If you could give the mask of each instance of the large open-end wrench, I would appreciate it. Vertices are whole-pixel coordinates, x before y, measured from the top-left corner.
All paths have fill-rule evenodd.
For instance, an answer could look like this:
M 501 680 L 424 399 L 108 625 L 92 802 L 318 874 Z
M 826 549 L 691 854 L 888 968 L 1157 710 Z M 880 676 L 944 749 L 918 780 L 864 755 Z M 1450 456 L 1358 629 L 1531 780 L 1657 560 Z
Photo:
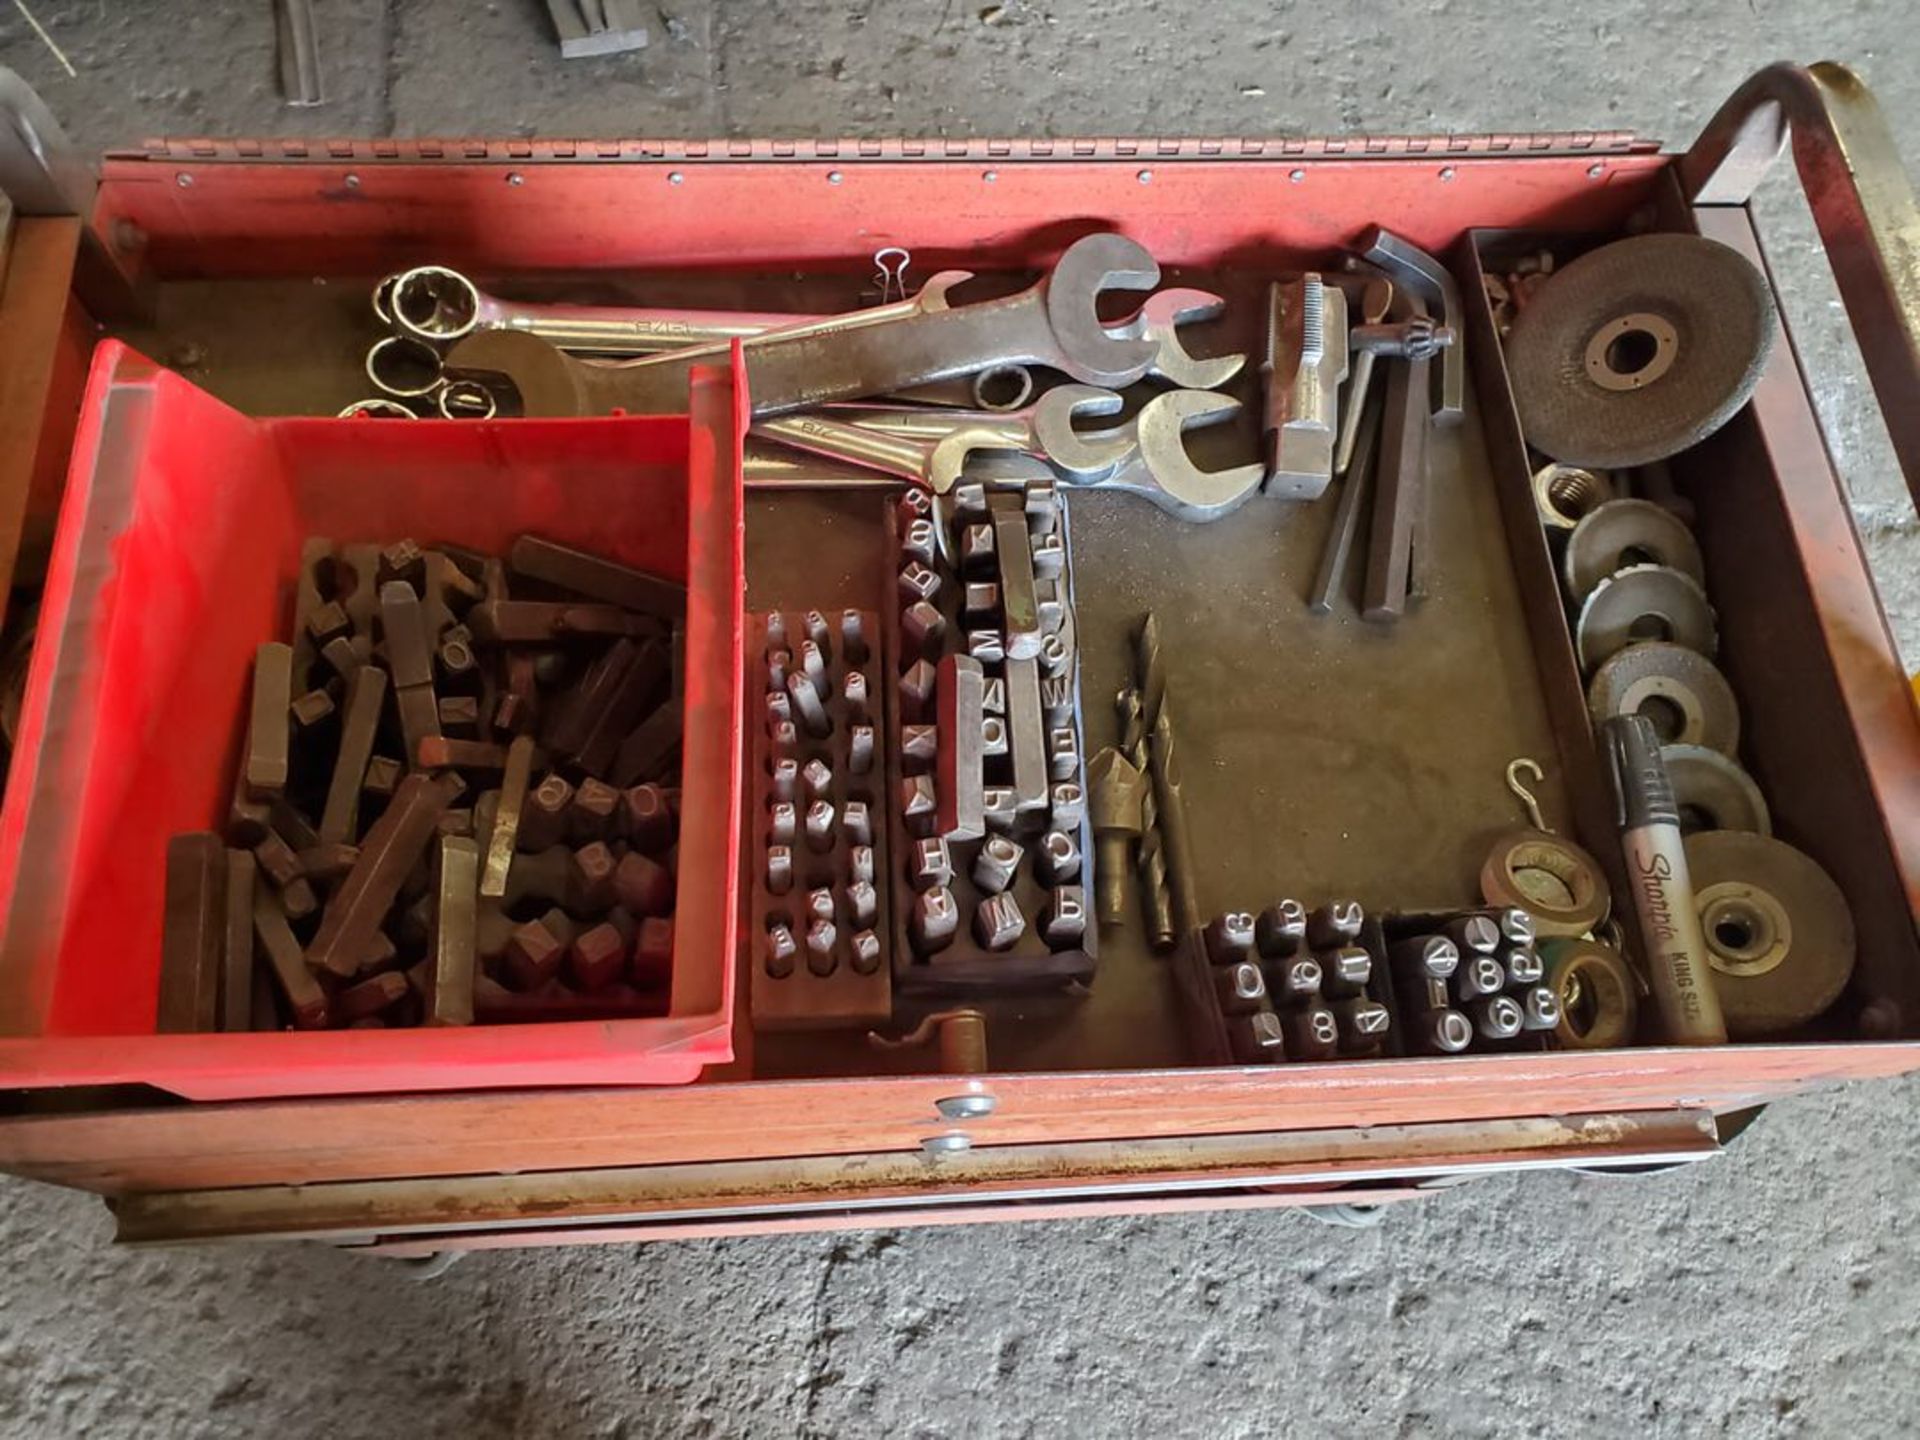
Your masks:
M 480 330 L 518 330 L 544 338 L 562 350 L 581 355 L 634 356 L 758 336 L 777 329 L 839 319 L 834 315 L 509 301 L 483 291 L 463 273 L 444 266 L 420 266 L 387 279 L 376 293 L 375 312 L 405 335 L 439 346 Z M 1106 329 L 1116 338 L 1152 340 L 1158 352 L 1149 373 L 1183 388 L 1217 388 L 1231 380 L 1245 364 L 1245 355 L 1197 358 L 1188 353 L 1178 331 L 1181 325 L 1213 319 L 1224 311 L 1224 299 L 1207 291 L 1172 287 L 1151 295 L 1132 318 Z
M 1134 317 L 1110 330 L 1115 335 L 1148 339 L 1156 346 L 1156 357 L 1148 373 L 1184 389 L 1216 389 L 1233 379 L 1244 367 L 1248 358 L 1245 354 L 1203 358 L 1189 354 L 1179 334 L 1179 326 L 1214 319 L 1226 309 L 1223 297 L 1202 290 L 1172 287 L 1151 294 Z
M 1100 295 L 1110 289 L 1148 291 L 1159 281 L 1159 267 L 1142 247 L 1120 235 L 1102 233 L 1085 237 L 1067 248 L 1049 275 L 1031 287 L 1002 299 L 950 307 L 945 295 L 965 272 L 936 274 L 914 298 L 742 341 L 755 416 L 780 415 L 834 401 L 872 397 L 1009 363 L 1049 365 L 1082 382 L 1117 389 L 1143 378 L 1157 357 L 1159 347 L 1149 340 L 1116 338 L 1103 328 L 1097 308 Z M 581 415 L 623 410 L 633 413 L 674 413 L 684 408 L 691 366 L 724 362 L 724 347 L 695 347 L 616 366 L 589 366 L 530 334 L 497 331 L 472 334 L 455 343 L 446 360 L 450 368 L 497 373 L 514 382 L 528 415 Z
M 1241 408 L 1236 398 L 1200 390 L 1173 390 L 1152 398 L 1131 421 L 1116 430 L 1074 437 L 1083 446 L 1100 446 L 1117 437 L 1131 437 L 1135 452 L 1111 474 L 1091 481 L 1065 480 L 1077 488 L 1118 490 L 1142 496 L 1169 514 L 1197 524 L 1215 520 L 1233 512 L 1259 489 L 1267 470 L 1258 462 L 1214 472 L 1199 471 L 1185 449 L 1185 431 L 1226 421 Z M 1076 458 L 1070 445 L 1062 445 L 1070 460 Z
M 1046 479 L 1061 474 L 1095 479 L 1113 473 L 1127 458 L 1134 444 L 1130 435 L 1095 442 L 1079 435 L 1072 424 L 1076 414 L 1113 415 L 1122 407 L 1121 396 L 1094 386 L 1068 385 L 1049 392 L 1024 412 L 959 412 L 969 416 L 955 424 L 954 412 L 877 411 L 899 423 L 899 429 L 871 428 L 844 420 L 814 415 L 779 416 L 755 422 L 753 436 L 780 441 L 796 449 L 911 479 L 940 495 L 957 483 L 970 455 L 976 451 L 1020 452 L 1036 458 L 1035 478 Z

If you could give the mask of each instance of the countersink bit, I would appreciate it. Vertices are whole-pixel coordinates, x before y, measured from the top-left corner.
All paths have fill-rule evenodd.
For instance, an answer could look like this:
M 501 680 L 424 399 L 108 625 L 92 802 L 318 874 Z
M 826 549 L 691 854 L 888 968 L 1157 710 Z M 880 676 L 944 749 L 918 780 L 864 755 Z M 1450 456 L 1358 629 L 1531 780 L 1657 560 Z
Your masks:
M 1096 844 L 1095 882 L 1099 924 L 1108 928 L 1123 923 L 1125 917 L 1129 851 L 1142 832 L 1142 802 L 1147 786 L 1146 778 L 1113 746 L 1098 751 L 1089 764 L 1087 778 L 1092 794 L 1091 808 Z

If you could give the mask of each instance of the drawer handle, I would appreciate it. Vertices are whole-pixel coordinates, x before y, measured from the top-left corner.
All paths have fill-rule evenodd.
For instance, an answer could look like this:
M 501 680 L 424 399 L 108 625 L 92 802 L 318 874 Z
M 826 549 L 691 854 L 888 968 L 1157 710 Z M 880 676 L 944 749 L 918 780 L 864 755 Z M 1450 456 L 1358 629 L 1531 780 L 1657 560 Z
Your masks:
M 998 1106 L 995 1096 L 984 1094 L 970 1094 L 942 1098 L 935 1101 L 935 1109 L 944 1120 L 953 1121 L 984 1118 L 991 1115 Z

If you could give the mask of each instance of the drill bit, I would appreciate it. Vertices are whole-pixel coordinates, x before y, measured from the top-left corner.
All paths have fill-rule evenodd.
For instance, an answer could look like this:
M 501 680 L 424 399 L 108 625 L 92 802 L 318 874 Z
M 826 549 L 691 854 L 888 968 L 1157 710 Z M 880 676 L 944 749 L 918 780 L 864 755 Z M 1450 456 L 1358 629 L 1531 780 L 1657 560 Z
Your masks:
M 1168 702 L 1163 690 L 1148 749 L 1158 801 L 1159 823 L 1163 840 L 1169 886 L 1176 920 L 1182 931 L 1196 930 L 1202 922 L 1193 857 L 1180 780 L 1180 764 Z
M 1156 618 L 1152 612 L 1147 612 L 1135 634 L 1134 654 L 1136 683 L 1141 704 L 1143 729 L 1150 733 L 1157 724 L 1165 693 L 1165 683 Z
M 1157 953 L 1169 953 L 1175 946 L 1176 940 L 1161 831 L 1158 824 L 1158 804 L 1151 784 L 1146 784 L 1141 791 L 1141 830 L 1137 844 L 1136 871 L 1140 885 L 1145 923 L 1151 948 Z M 1116 705 L 1120 728 L 1120 752 L 1138 773 L 1145 777 L 1150 770 L 1141 693 L 1131 685 L 1117 692 Z

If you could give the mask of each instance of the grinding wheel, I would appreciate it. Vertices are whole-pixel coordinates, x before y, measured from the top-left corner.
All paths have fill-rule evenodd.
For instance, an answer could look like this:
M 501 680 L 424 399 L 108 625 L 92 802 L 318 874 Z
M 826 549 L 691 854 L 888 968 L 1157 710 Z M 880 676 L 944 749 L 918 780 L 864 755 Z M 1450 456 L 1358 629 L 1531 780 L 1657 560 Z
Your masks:
M 1693 835 L 1685 841 L 1697 908 L 1729 1036 L 1735 1039 L 1760 1038 L 1789 1030 L 1821 1015 L 1840 996 L 1854 968 L 1856 949 L 1855 927 L 1844 897 L 1828 874 L 1811 858 L 1782 842 L 1753 834 L 1717 831 Z
M 1639 641 L 1668 641 L 1711 657 L 1717 645 L 1715 614 L 1700 584 L 1682 572 L 1658 565 L 1639 565 L 1620 570 L 1600 583 L 1581 606 L 1576 624 L 1576 646 L 1581 666 L 1590 671 L 1627 646 Z
M 1563 1049 L 1621 1048 L 1632 1044 L 1636 1036 L 1639 1009 L 1637 985 L 1625 959 L 1615 950 L 1587 939 L 1554 939 L 1539 946 L 1547 981 L 1561 1001 L 1561 1017 L 1555 1033 Z
M 1621 240 L 1592 251 L 1555 273 L 1516 317 L 1504 352 L 1525 437 L 1532 446 L 1567 465 L 1608 468 L 1636 467 L 1668 458 L 1714 433 L 1748 401 L 1770 352 L 1777 323 L 1766 283 L 1754 266 L 1730 248 L 1699 236 L 1653 234 Z
M 1598 506 L 1581 519 L 1569 537 L 1563 560 L 1564 579 L 1575 603 L 1581 603 L 1604 580 L 1624 568 L 1641 564 L 1656 564 L 1682 572 L 1698 583 L 1704 583 L 1704 565 L 1697 543 L 1688 527 L 1668 510 L 1652 502 L 1638 499 L 1617 499 Z
M 1741 720 L 1733 691 L 1712 661 L 1686 647 L 1666 642 L 1642 642 L 1618 651 L 1599 667 L 1588 689 L 1589 711 L 1596 730 L 1614 715 L 1642 714 L 1652 721 L 1663 744 L 1702 745 L 1729 755 L 1737 754 Z
M 1531 915 L 1537 936 L 1582 936 L 1605 921 L 1610 911 L 1611 894 L 1604 872 L 1587 850 L 1556 834 L 1531 828 L 1517 828 L 1497 837 L 1483 862 L 1480 877 L 1482 898 L 1491 906 L 1524 910 Z
M 1661 753 L 1681 816 L 1683 830 L 1688 832 L 1717 830 L 1749 832 L 1764 836 L 1772 834 L 1769 810 L 1757 784 L 1737 762 L 1717 750 L 1698 745 L 1676 744 L 1663 746 Z

